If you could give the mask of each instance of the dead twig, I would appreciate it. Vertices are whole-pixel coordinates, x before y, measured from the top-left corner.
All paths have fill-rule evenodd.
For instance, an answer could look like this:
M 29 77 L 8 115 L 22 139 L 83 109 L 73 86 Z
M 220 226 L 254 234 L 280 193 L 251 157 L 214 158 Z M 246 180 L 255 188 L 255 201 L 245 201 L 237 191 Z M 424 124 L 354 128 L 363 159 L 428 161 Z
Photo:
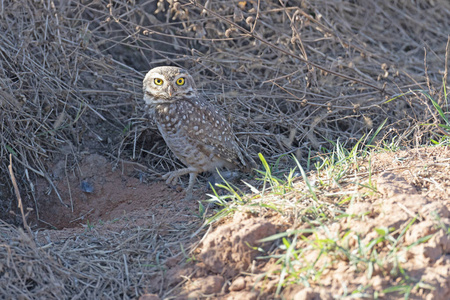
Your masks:
M 12 155 L 11 153 L 9 157 L 10 159 L 10 163 L 8 167 L 11 179 L 14 189 L 16 197 L 18 202 L 18 206 L 20 210 L 22 218 L 23 225 L 24 227 L 28 232 L 31 238 L 32 234 L 31 230 L 28 225 L 24 211 L 22 199 L 20 193 L 15 176 L 13 171 L 12 160 Z

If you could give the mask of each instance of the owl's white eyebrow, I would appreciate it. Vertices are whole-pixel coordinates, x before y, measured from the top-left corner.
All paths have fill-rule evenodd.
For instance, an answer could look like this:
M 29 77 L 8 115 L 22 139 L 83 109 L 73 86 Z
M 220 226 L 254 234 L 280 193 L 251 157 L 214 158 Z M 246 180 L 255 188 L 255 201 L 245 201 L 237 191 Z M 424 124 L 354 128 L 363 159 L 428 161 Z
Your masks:
M 185 74 L 181 74 L 177 76 L 173 79 L 176 80 L 182 77 L 186 77 L 186 75 Z

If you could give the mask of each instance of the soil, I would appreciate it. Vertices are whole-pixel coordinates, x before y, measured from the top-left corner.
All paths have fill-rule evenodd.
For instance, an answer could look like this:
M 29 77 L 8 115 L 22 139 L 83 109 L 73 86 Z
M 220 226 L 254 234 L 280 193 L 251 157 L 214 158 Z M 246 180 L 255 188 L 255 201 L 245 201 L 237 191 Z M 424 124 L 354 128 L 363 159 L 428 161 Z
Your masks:
M 161 182 L 143 183 L 134 174 L 140 170 L 132 164 L 121 164 L 122 168 L 116 168 L 105 158 L 97 154 L 84 157 L 79 163 L 78 168 L 65 178 L 64 163 L 57 163 L 54 167 L 55 184 L 58 189 L 62 199 L 72 199 L 67 208 L 63 206 L 54 191 L 47 193 L 49 188 L 43 181 L 38 187 L 40 221 L 30 220 L 33 228 L 51 225 L 55 230 L 40 230 L 37 235 L 41 243 L 56 242 L 86 234 L 86 227 L 93 226 L 98 234 L 113 234 L 127 228 L 151 228 L 156 225 L 167 229 L 161 231 L 162 243 L 166 243 L 172 235 L 177 241 L 163 260 L 165 272 L 157 273 L 139 287 L 142 292 L 140 299 L 161 299 L 169 297 L 179 299 L 211 298 L 218 299 L 274 299 L 280 277 L 279 273 L 280 267 L 273 258 L 265 259 L 260 257 L 278 253 L 280 241 L 259 243 L 259 240 L 292 227 L 291 220 L 271 211 L 259 214 L 253 212 L 241 211 L 223 219 L 219 223 L 199 231 L 203 221 L 199 214 L 199 205 L 197 201 L 182 201 L 183 193 Z M 371 177 L 360 176 L 361 182 L 373 182 L 378 191 L 347 206 L 348 216 L 328 225 L 329 232 L 322 231 L 323 239 L 329 235 L 342 236 L 351 229 L 353 234 L 348 237 L 349 247 L 356 246 L 358 236 L 361 243 L 366 245 L 377 236 L 374 229 L 381 227 L 404 229 L 413 218 L 417 218 L 404 235 L 404 244 L 409 245 L 430 234 L 435 234 L 432 238 L 401 253 L 403 270 L 417 282 L 421 281 L 423 285 L 412 290 L 409 299 L 447 299 L 450 292 L 450 237 L 445 229 L 450 227 L 450 147 L 436 147 L 372 154 L 365 164 L 367 170 L 371 162 Z M 317 266 L 328 266 L 319 281 L 308 280 L 310 287 L 297 283 L 282 289 L 280 297 L 287 299 L 332 299 L 336 295 L 344 295 L 364 285 L 366 294 L 393 299 L 404 298 L 403 294 L 385 293 L 385 289 L 399 284 L 400 276 L 391 276 L 389 272 L 395 269 L 395 262 L 387 260 L 383 266 L 375 265 L 372 276 L 368 278 L 367 273 L 345 259 L 330 261 L 320 255 L 316 249 L 308 253 L 310 261 L 317 261 Z M 296 247 L 308 247 L 308 239 L 317 238 L 305 235 L 305 239 L 297 243 Z M 387 257 L 389 249 L 388 245 L 379 249 L 379 257 Z M 200 200 L 208 198 L 199 187 L 196 194 Z M 307 223 L 298 225 L 297 230 L 311 227 Z M 189 256 L 182 251 L 191 249 Z M 82 187 L 82 181 L 90 183 Z
M 70 173 L 66 178 L 66 163 L 64 159 L 53 165 L 52 172 L 55 179 L 54 184 L 58 191 L 59 195 L 66 202 L 61 202 L 59 197 L 54 191 L 48 196 L 48 191 L 52 189 L 46 180 L 39 181 L 37 187 L 37 211 L 40 219 L 33 218 L 30 225 L 39 227 L 48 226 L 58 229 L 77 227 L 89 224 L 97 224 L 102 221 L 109 221 L 128 216 L 139 211 L 139 218 L 155 217 L 157 221 L 168 220 L 172 222 L 186 222 L 182 209 L 196 209 L 198 205 L 194 202 L 183 202 L 183 207 L 180 211 L 178 203 L 183 197 L 183 192 L 169 187 L 162 182 L 144 183 L 137 177 L 143 177 L 143 170 L 139 165 L 122 162 L 119 167 L 115 167 L 104 157 L 97 154 L 90 154 L 81 159 L 80 163 Z

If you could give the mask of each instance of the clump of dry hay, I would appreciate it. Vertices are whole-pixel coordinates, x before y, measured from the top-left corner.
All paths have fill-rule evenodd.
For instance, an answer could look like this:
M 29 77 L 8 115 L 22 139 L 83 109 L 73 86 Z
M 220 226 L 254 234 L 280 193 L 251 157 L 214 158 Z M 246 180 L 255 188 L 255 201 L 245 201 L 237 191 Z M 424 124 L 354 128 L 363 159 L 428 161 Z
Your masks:
M 337 139 L 349 145 L 370 134 L 387 118 L 387 122 L 380 136 L 388 139 L 398 135 L 404 144 L 427 142 L 434 135 L 419 124 L 441 122 L 428 100 L 418 93 L 405 96 L 383 105 L 389 97 L 416 89 L 428 90 L 447 112 L 449 106 L 443 99 L 442 82 L 447 80 L 446 46 L 450 27 L 450 3 L 444 0 L 430 1 L 359 1 L 359 5 L 352 2 L 320 1 L 302 1 L 299 7 L 283 6 L 284 1 L 209 1 L 206 9 L 192 1 L 40 1 L 3 1 L 0 10 L 0 144 L 2 184 L 0 188 L 2 219 L 20 223 L 9 212 L 16 206 L 7 170 L 8 155 L 13 154 L 16 176 L 22 191 L 31 202 L 36 177 L 43 177 L 53 184 L 48 168 L 56 156 L 67 158 L 67 170 L 75 168 L 78 157 L 84 151 L 101 153 L 115 158 L 134 159 L 154 169 L 172 168 L 173 158 L 154 127 L 142 118 L 141 81 L 147 70 L 158 65 L 177 65 L 190 69 L 203 93 L 222 110 L 231 121 L 239 137 L 252 153 L 262 152 L 271 163 L 284 154 L 293 153 L 303 160 L 309 149 L 319 150 Z M 3 265 L 9 275 L 0 285 L 2 292 L 15 287 L 28 287 L 20 292 L 32 298 L 37 288 L 49 287 L 41 291 L 44 296 L 61 298 L 75 295 L 92 296 L 93 278 L 97 278 L 101 264 L 86 268 L 75 275 L 68 270 L 71 262 L 56 259 L 42 249 L 34 247 L 24 234 L 3 223 L 1 230 Z M 137 294 L 127 293 L 130 283 L 125 279 L 117 283 L 106 281 L 107 296 L 127 298 Z M 81 258 L 85 253 L 74 252 L 73 262 Z M 330 72 L 336 72 L 357 80 L 336 76 Z M 86 243 L 87 249 L 97 244 L 94 240 Z M 111 261 L 105 260 L 103 264 L 111 267 Z M 116 270 L 124 270 L 121 262 Z M 144 250 L 135 255 L 147 255 Z M 307 65 L 305 60 L 317 66 Z
M 51 162 L 55 155 L 64 155 L 74 162 L 81 151 L 105 151 L 114 142 L 120 142 L 120 134 L 132 112 L 132 102 L 137 100 L 138 94 L 131 92 L 139 88 L 140 74 L 124 67 L 120 69 L 120 63 L 116 62 L 100 50 L 96 44 L 89 44 L 89 20 L 81 18 L 81 10 L 76 8 L 75 2 L 57 7 L 52 2 L 26 1 L 6 1 L 1 11 L 0 88 L 1 158 L 7 158 L 8 154 L 13 154 L 17 176 L 23 191 L 33 192 L 35 176 L 45 177 L 51 185 L 51 175 L 47 171 L 46 165 Z M 7 201 L 1 202 L 3 212 L 9 212 L 13 207 L 13 196 Z M 9 160 L 1 159 L 3 182 L 9 182 L 9 175 L 4 171 Z M 5 196 L 13 189 L 7 184 L 2 190 Z
M 0 221 L 1 242 L 0 249 L 0 272 L 2 279 L 0 285 L 0 295 L 13 299 L 133 299 L 140 295 L 146 290 L 158 293 L 160 286 L 165 283 L 154 279 L 160 277 L 162 271 L 159 264 L 160 257 L 171 256 L 172 247 L 176 246 L 186 233 L 187 228 L 178 230 L 177 234 L 167 237 L 161 234 L 161 228 L 156 224 L 151 228 L 146 228 L 121 226 L 113 231 L 98 233 L 96 228 L 87 229 L 85 234 L 74 237 L 69 235 L 51 236 L 44 233 L 36 232 L 36 236 L 31 237 L 22 230 Z M 163 246 L 157 242 L 163 238 L 165 242 Z

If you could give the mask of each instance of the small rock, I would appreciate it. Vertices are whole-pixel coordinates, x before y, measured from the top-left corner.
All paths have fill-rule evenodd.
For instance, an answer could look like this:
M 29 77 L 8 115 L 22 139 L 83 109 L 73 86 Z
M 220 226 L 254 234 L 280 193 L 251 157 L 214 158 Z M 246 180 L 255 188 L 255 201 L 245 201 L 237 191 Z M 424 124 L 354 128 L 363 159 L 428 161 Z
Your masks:
M 225 299 L 228 300 L 257 300 L 258 298 L 258 293 L 254 291 L 242 291 L 238 292 L 230 293 L 230 295 Z
M 390 172 L 384 172 L 378 176 L 377 181 L 377 190 L 388 198 L 395 196 L 393 195 L 406 194 L 417 194 L 417 190 L 410 184 L 401 176 Z
M 205 294 L 212 294 L 220 292 L 225 281 L 223 277 L 219 275 L 212 275 L 214 276 L 209 276 L 201 280 L 200 285 L 201 283 L 201 291 Z
M 179 257 L 171 257 L 166 260 L 165 264 L 168 268 L 172 268 L 176 266 L 180 260 Z
M 80 186 L 82 191 L 88 193 L 93 193 L 94 191 L 94 187 L 92 183 L 86 180 L 84 180 L 82 181 Z
M 177 298 L 180 299 L 197 299 L 201 297 L 202 295 L 201 291 L 197 290 L 195 290 L 191 292 L 187 295 L 187 298 Z
M 421 207 L 420 211 L 421 215 L 425 216 L 425 218 L 433 221 L 435 220 L 435 216 L 438 215 L 441 219 L 450 217 L 450 212 L 448 208 L 446 206 L 439 202 L 431 202 Z
M 294 295 L 293 300 L 318 300 L 320 299 L 320 295 L 317 293 L 311 288 L 305 288 L 301 290 Z
M 232 283 L 230 287 L 230 290 L 233 291 L 240 291 L 245 288 L 246 283 L 244 277 L 240 276 L 241 277 L 236 278 Z
M 145 294 L 141 296 L 140 295 L 139 300 L 160 300 L 159 296 L 155 294 Z
M 411 244 L 415 242 L 421 238 L 434 233 L 438 230 L 435 229 L 435 222 L 430 220 L 426 220 L 414 225 L 411 228 L 411 229 L 406 232 L 405 237 L 405 241 L 407 244 Z
M 361 216 L 368 213 L 371 214 L 373 213 L 374 209 L 373 205 L 372 205 L 369 203 L 359 202 L 361 203 L 354 203 L 354 204 L 349 206 L 346 211 L 347 214 L 352 215 Z
M 371 281 L 373 289 L 377 291 L 382 291 L 384 286 L 386 283 L 386 281 L 382 276 L 379 275 L 375 276 L 374 276 Z

